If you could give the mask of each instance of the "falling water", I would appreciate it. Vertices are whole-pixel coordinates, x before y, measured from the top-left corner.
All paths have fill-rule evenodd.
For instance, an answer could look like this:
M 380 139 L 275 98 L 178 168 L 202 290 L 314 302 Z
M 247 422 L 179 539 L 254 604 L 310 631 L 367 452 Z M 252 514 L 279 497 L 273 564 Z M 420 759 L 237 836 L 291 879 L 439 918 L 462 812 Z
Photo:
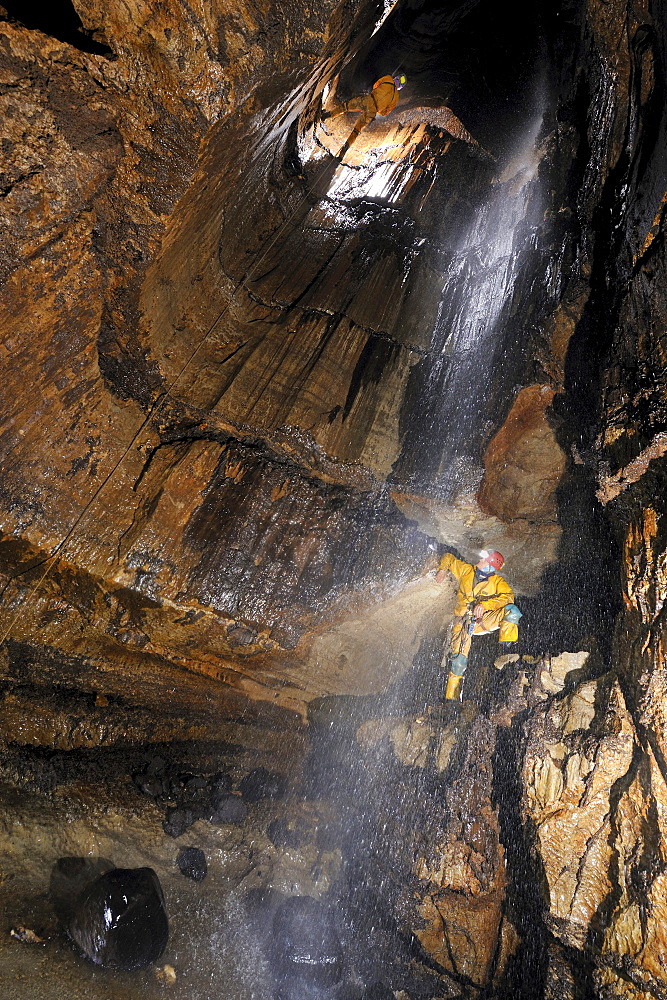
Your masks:
M 404 458 L 414 480 L 429 480 L 443 499 L 474 491 L 480 480 L 479 453 L 490 422 L 488 401 L 492 388 L 492 377 L 501 351 L 507 343 L 506 324 L 519 322 L 522 308 L 518 280 L 527 261 L 534 260 L 544 213 L 538 171 L 543 151 L 538 144 L 543 118 L 542 111 L 534 117 L 519 140 L 516 151 L 492 185 L 487 197 L 477 206 L 467 227 L 452 240 L 451 234 L 443 234 L 443 245 L 452 246 L 450 263 L 445 269 L 432 349 L 436 359 L 424 362 L 418 417 L 408 431 L 404 445 Z

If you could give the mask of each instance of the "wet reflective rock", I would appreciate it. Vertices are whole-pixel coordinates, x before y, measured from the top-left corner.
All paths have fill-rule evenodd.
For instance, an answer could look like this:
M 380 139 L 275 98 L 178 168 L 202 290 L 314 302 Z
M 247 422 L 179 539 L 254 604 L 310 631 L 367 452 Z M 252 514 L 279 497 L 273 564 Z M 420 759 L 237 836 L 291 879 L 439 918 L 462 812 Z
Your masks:
M 258 767 L 249 773 L 239 784 L 239 789 L 245 800 L 249 802 L 257 802 L 263 799 L 280 799 L 285 795 L 287 788 L 287 782 L 284 776 L 267 770 L 263 767 Z
M 240 797 L 231 793 L 220 793 L 212 797 L 211 810 L 208 817 L 212 823 L 219 824 L 239 824 L 243 823 L 247 816 L 247 807 Z
M 272 843 L 277 847 L 286 847 L 297 849 L 301 847 L 309 841 L 309 830 L 299 823 L 292 824 L 285 817 L 280 817 L 273 820 L 269 825 L 267 829 L 267 834 Z
M 273 919 L 273 956 L 282 977 L 286 979 L 300 979 L 321 987 L 333 985 L 340 980 L 343 970 L 343 956 L 342 949 L 331 912 L 320 902 L 308 896 L 296 896 L 288 899 L 279 906 Z
M 200 881 L 205 878 L 207 871 L 207 864 L 205 855 L 201 849 L 194 847 L 182 848 L 177 859 L 177 865 L 182 874 L 196 881 Z
M 167 817 L 163 823 L 163 830 L 170 836 L 175 838 L 180 836 L 194 823 L 196 818 L 194 812 L 190 809 L 172 808 L 167 811 Z
M 107 968 L 129 970 L 141 968 L 157 960 L 165 949 L 169 935 L 168 921 L 162 890 L 156 874 L 151 868 L 121 869 L 117 868 L 100 876 L 81 893 L 74 905 L 67 931 L 72 940 L 91 962 Z

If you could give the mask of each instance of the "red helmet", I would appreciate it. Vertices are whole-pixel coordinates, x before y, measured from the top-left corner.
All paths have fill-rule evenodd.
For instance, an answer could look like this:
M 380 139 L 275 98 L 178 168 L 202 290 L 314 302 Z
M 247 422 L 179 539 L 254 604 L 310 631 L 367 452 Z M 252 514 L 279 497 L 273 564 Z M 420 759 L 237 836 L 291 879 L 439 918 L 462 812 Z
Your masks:
M 499 571 L 504 564 L 505 560 L 503 556 L 500 552 L 493 550 L 483 550 L 480 553 L 480 558 L 483 559 L 496 570 Z

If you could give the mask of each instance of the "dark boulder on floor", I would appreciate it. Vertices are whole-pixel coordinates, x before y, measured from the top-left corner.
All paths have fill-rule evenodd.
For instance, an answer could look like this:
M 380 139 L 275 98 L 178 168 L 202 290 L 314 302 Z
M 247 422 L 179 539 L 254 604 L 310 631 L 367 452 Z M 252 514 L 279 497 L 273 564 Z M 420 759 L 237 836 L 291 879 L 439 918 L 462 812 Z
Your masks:
M 244 822 L 247 816 L 248 811 L 246 805 L 240 797 L 231 793 L 216 793 L 211 800 L 211 808 L 207 817 L 213 824 L 240 824 Z
M 195 813 L 190 809 L 172 808 L 167 810 L 167 816 L 163 824 L 164 832 L 175 838 L 180 836 L 195 822 L 196 818 Z
M 126 970 L 139 969 L 157 960 L 165 949 L 169 934 L 168 920 L 162 891 L 157 875 L 151 868 L 125 869 L 116 868 L 98 877 L 80 895 L 76 901 L 67 928 L 70 938 L 90 961 L 106 968 Z
M 246 801 L 251 802 L 257 802 L 264 799 L 279 799 L 285 796 L 287 788 L 287 781 L 285 777 L 274 772 L 269 772 L 265 767 L 258 767 L 247 774 L 239 784 L 239 790 Z
M 320 987 L 331 986 L 340 981 L 343 971 L 343 952 L 332 914 L 329 909 L 316 899 L 305 896 L 295 896 L 286 900 L 278 907 L 273 920 L 272 952 L 280 977 L 290 980 L 300 979 Z
M 188 847 L 181 850 L 178 855 L 177 860 L 177 865 L 182 874 L 196 881 L 200 881 L 205 878 L 207 871 L 207 865 L 206 858 L 203 851 L 199 848 L 193 847 Z

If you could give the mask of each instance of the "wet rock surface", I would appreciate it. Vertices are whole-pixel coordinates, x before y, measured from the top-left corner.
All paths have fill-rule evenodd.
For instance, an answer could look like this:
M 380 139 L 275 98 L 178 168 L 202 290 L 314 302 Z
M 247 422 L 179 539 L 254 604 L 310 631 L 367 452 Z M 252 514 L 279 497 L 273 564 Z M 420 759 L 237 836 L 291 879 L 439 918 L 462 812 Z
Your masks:
M 286 980 L 300 980 L 322 987 L 330 987 L 337 983 L 343 975 L 343 951 L 336 929 L 332 913 L 321 903 L 311 897 L 303 896 L 294 896 L 279 905 L 273 920 L 273 955 L 280 971 L 280 976 Z
M 177 773 L 160 758 L 151 758 L 142 770 L 132 775 L 133 783 L 143 795 L 156 800 L 158 804 L 167 806 L 163 829 L 170 837 L 179 838 L 198 820 L 203 819 L 215 824 L 243 824 L 248 814 L 247 803 L 256 803 L 266 799 L 282 799 L 286 793 L 288 784 L 286 776 L 268 770 L 264 767 L 254 768 L 238 782 L 238 792 L 233 791 L 234 782 L 231 774 L 219 771 L 211 775 L 184 773 Z
M 177 865 L 182 874 L 196 881 L 200 881 L 205 878 L 208 870 L 205 854 L 200 848 L 191 847 L 182 849 L 179 853 L 177 859 Z
M 263 768 L 258 768 L 249 773 L 239 784 L 239 790 L 244 799 L 249 802 L 256 802 L 266 799 L 279 799 L 284 797 L 287 789 L 287 782 L 284 776 L 276 773 L 272 773 Z
M 85 956 L 92 962 L 105 968 L 131 970 L 141 968 L 157 960 L 165 949 L 169 934 L 168 920 L 162 890 L 155 872 L 150 868 L 134 869 L 114 869 L 101 875 L 87 887 L 75 901 L 67 927 L 68 935 Z

